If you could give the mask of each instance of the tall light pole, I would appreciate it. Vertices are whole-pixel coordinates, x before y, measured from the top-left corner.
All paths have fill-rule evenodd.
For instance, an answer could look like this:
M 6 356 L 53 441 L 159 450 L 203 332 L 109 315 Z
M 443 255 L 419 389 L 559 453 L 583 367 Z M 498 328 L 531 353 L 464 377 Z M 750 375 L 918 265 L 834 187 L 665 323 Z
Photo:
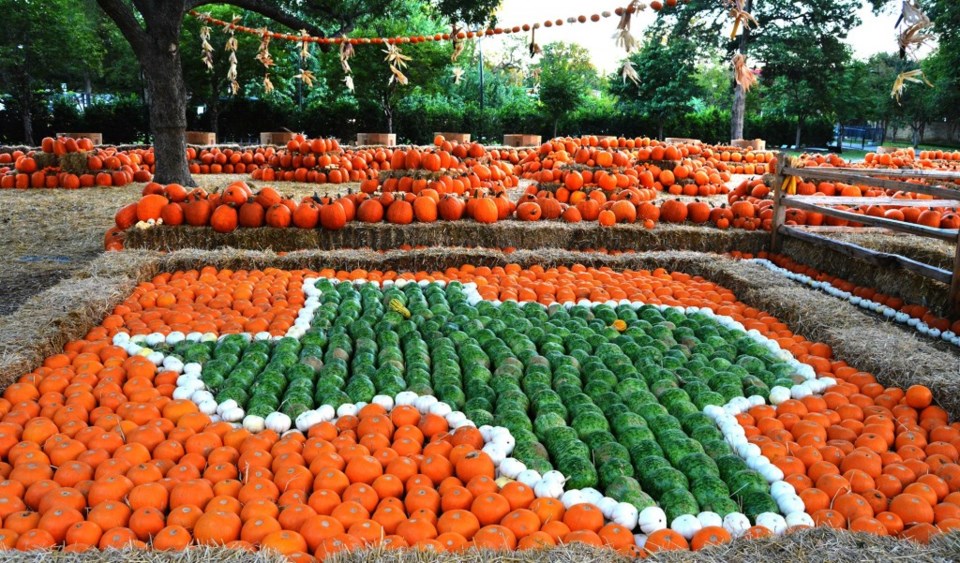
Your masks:
M 477 141 L 482 142 L 484 135 L 484 99 L 485 95 L 484 90 L 484 69 L 482 45 L 482 35 L 477 42 L 479 53 L 479 87 L 480 101 L 479 132 Z

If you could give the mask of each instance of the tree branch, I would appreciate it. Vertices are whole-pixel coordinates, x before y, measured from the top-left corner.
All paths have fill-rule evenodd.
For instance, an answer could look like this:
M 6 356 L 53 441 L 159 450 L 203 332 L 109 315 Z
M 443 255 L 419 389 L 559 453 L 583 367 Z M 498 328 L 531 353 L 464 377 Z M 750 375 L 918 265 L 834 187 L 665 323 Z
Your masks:
M 135 53 L 139 54 L 146 47 L 147 41 L 146 32 L 137 20 L 132 10 L 121 0 L 97 0 L 97 3 L 104 12 L 112 19 L 131 46 Z
M 313 36 L 318 37 L 327 37 L 326 32 L 314 24 L 305 21 L 281 8 L 274 3 L 263 0 L 228 0 L 224 1 L 206 0 L 187 0 L 187 11 L 208 4 L 226 4 L 242 8 L 260 14 L 294 30 L 299 30 L 303 29 Z M 335 17 L 331 12 L 330 16 Z

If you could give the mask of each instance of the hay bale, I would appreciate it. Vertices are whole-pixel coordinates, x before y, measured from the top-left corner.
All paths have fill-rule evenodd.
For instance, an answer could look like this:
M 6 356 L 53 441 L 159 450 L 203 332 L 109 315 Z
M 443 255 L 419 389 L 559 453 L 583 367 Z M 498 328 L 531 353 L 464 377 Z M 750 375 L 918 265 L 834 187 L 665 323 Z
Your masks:
M 732 251 L 757 252 L 766 247 L 767 235 L 758 231 L 704 229 L 694 225 L 661 225 L 651 231 L 635 224 L 604 228 L 595 223 L 527 222 L 510 220 L 488 225 L 465 220 L 452 222 L 416 223 L 408 225 L 352 223 L 339 231 L 265 228 L 251 229 L 238 229 L 230 233 L 216 233 L 211 228 L 183 227 L 165 227 L 129 231 L 125 244 L 127 248 L 173 251 L 186 248 L 212 249 L 228 247 L 258 250 L 291 251 L 305 249 L 371 248 L 377 250 L 387 250 L 403 246 L 448 247 L 471 246 L 494 248 L 514 247 L 520 249 L 556 248 L 577 250 L 594 249 L 641 251 L 688 250 L 721 253 Z

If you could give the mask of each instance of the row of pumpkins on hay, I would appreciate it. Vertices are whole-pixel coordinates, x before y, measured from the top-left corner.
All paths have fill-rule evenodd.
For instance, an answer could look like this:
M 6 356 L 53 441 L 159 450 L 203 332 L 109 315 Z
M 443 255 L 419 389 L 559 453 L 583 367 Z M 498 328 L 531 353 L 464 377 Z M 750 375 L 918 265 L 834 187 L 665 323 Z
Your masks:
M 52 188 L 74 189 L 98 186 L 123 186 L 135 181 L 141 182 L 150 180 L 152 176 L 141 155 L 136 152 L 120 151 L 115 148 L 96 148 L 89 139 L 57 138 L 43 138 L 39 152 L 17 150 L 0 154 L 0 189 L 27 189 Z
M 443 194 L 428 187 L 415 194 L 411 192 L 352 193 L 340 197 L 308 196 L 298 201 L 284 196 L 273 187 L 263 187 L 255 192 L 244 182 L 237 181 L 221 192 L 210 193 L 200 187 L 189 191 L 176 183 L 165 186 L 154 183 L 147 184 L 140 200 L 121 208 L 115 216 L 115 226 L 107 234 L 104 245 L 109 249 L 121 249 L 123 233 L 130 228 L 211 227 L 215 232 L 226 233 L 239 229 L 264 227 L 338 230 L 353 222 L 371 224 L 384 222 L 399 225 L 445 221 L 471 221 L 481 224 L 492 224 L 504 221 L 559 221 L 568 223 L 595 222 L 604 227 L 638 223 L 651 230 L 660 221 L 674 223 L 690 222 L 725 229 L 732 227 L 752 230 L 769 227 L 772 211 L 765 205 L 742 200 L 730 206 L 715 206 L 702 200 L 682 201 L 678 198 L 655 202 L 656 190 L 628 188 L 607 194 L 604 190 L 593 190 L 573 203 L 560 201 L 553 192 L 531 185 L 517 201 L 512 201 L 504 191 L 468 190 L 465 195 Z

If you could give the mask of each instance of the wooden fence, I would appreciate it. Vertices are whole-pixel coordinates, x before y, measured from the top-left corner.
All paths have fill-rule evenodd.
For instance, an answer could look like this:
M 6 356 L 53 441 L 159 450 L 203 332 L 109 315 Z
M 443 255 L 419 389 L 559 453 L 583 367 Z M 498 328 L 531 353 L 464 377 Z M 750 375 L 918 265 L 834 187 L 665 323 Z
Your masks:
M 960 230 L 935 228 L 883 217 L 871 216 L 833 208 L 833 206 L 859 206 L 864 205 L 960 208 L 960 189 L 927 183 L 906 182 L 901 179 L 911 179 L 931 182 L 960 179 L 960 173 L 929 170 L 838 168 L 799 168 L 791 166 L 786 156 L 782 154 L 778 157 L 777 174 L 774 190 L 774 200 L 770 247 L 773 252 L 780 252 L 783 237 L 791 237 L 821 246 L 876 266 L 901 268 L 950 285 L 950 318 L 960 318 L 960 276 L 956 275 L 960 270 Z M 955 247 L 953 270 L 947 270 L 897 254 L 887 253 L 827 237 L 820 233 L 829 232 L 830 227 L 794 226 L 785 224 L 786 211 L 790 208 L 799 209 L 866 225 L 919 236 L 952 242 Z M 784 181 L 791 176 L 801 177 L 808 182 L 829 181 L 923 194 L 935 198 L 915 200 L 889 197 L 849 197 L 816 195 L 804 196 L 787 194 L 783 192 Z

